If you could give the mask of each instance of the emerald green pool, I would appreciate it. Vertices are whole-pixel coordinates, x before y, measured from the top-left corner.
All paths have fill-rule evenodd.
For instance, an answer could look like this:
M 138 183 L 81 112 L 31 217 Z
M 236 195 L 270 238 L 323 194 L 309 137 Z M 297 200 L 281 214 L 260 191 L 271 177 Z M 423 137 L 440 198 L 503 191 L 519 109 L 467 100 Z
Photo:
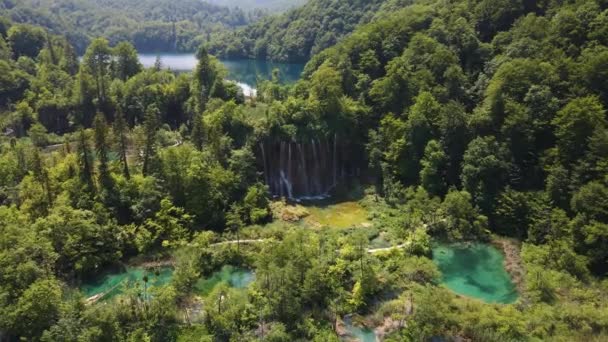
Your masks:
M 102 300 L 108 300 L 122 293 L 127 288 L 132 288 L 136 286 L 144 287 L 144 275 L 148 278 L 147 287 L 164 285 L 170 282 L 173 273 L 173 269 L 168 267 L 164 267 L 156 269 L 148 269 L 140 267 L 128 267 L 124 272 L 108 273 L 96 279 L 81 286 L 81 291 L 88 297 L 100 294 L 104 294 Z
M 206 278 L 202 278 L 196 283 L 195 288 L 200 295 L 208 295 L 214 288 L 216 286 L 221 283 L 227 283 L 230 287 L 237 288 L 246 288 L 254 279 L 254 275 L 252 271 L 245 269 L 228 265 L 224 265 L 220 270 L 215 272 Z
M 376 342 L 376 335 L 374 331 L 368 328 L 364 328 L 352 326 L 347 326 L 346 328 L 349 333 L 356 341 L 365 342 Z
M 375 332 L 371 329 L 366 327 L 361 327 L 354 325 L 350 318 L 344 318 L 344 325 L 345 329 L 348 334 L 343 340 L 347 341 L 370 342 L 376 342 L 377 340 Z
M 140 267 L 130 267 L 123 271 L 113 272 L 109 272 L 81 286 L 80 289 L 86 297 L 90 297 L 103 294 L 101 300 L 108 300 L 120 294 L 124 293 L 125 289 L 139 286 L 142 290 L 144 287 L 144 276 L 148 277 L 147 288 L 166 285 L 171 281 L 173 273 L 173 269 L 169 267 L 165 267 L 154 269 L 148 269 Z M 236 288 L 244 288 L 253 281 L 254 277 L 253 271 L 228 265 L 224 265 L 220 270 L 213 273 L 208 277 L 199 279 L 196 285 L 196 288 L 200 294 L 206 295 L 212 291 L 214 287 L 220 283 L 225 282 L 230 286 Z
M 456 293 L 466 296 L 476 298 L 489 303 L 512 303 L 517 300 L 518 294 L 514 283 L 504 267 L 504 256 L 498 249 L 491 245 L 480 243 L 473 243 L 469 244 L 439 244 L 433 247 L 433 259 L 442 273 L 442 282 L 450 289 Z

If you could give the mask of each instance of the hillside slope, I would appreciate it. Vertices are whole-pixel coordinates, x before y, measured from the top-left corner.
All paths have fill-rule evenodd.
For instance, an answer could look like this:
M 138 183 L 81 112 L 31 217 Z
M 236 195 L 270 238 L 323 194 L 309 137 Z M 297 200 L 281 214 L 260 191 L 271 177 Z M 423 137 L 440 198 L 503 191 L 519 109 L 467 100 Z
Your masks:
M 213 32 L 234 28 L 252 23 L 263 15 L 261 11 L 247 12 L 241 9 L 224 7 L 197 0 L 182 0 L 178 1 L 164 0 L 22 0 L 5 0 L 0 3 L 0 15 L 8 17 L 15 22 L 33 24 L 48 28 L 52 33 L 66 35 L 79 52 L 83 52 L 91 39 L 101 36 L 108 38 L 112 45 L 123 40 L 131 41 L 139 51 L 193 51 Z
M 236 31 L 215 36 L 208 46 L 211 53 L 219 56 L 237 58 L 243 57 L 267 59 L 276 61 L 305 62 L 313 55 L 335 44 L 361 24 L 369 22 L 373 18 L 374 14 L 386 0 L 371 0 L 367 1 L 355 0 L 311 0 L 303 6 L 280 15 L 265 18 L 256 23 Z
M 248 10 L 261 9 L 268 10 L 272 12 L 278 12 L 297 7 L 303 5 L 307 0 L 208 0 L 210 3 L 222 6 L 231 7 L 239 7 Z

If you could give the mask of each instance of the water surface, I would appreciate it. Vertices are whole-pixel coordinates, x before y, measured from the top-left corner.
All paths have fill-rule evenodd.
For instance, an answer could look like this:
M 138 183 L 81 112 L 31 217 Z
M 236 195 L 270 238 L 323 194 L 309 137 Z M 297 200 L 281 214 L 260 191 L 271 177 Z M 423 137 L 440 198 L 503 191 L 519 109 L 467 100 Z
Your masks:
M 255 88 L 259 80 L 267 80 L 271 78 L 273 69 L 279 69 L 279 78 L 281 82 L 286 83 L 294 82 L 299 79 L 305 65 L 301 63 L 277 63 L 264 60 L 242 59 L 236 59 L 234 60 L 220 60 L 228 70 L 228 79 Z M 139 54 L 140 62 L 146 67 L 151 67 L 155 64 L 157 57 L 160 57 L 162 66 L 169 69 L 183 72 L 192 71 L 196 66 L 197 60 L 194 54 L 160 53 L 162 54 Z
M 304 64 L 300 63 L 277 63 L 264 60 L 244 59 L 240 59 L 236 60 L 220 60 L 228 70 L 228 79 L 253 86 L 257 85 L 258 80 L 267 80 L 271 79 L 273 70 L 278 68 L 279 74 L 279 80 L 283 83 L 292 83 L 298 80 L 304 68 Z
M 353 341 L 353 340 L 361 342 L 377 342 L 375 331 L 371 329 L 366 327 L 361 327 L 353 325 L 351 318 L 345 318 L 344 322 L 344 326 L 348 334 L 346 341 Z
M 139 59 L 143 66 L 147 68 L 154 66 L 158 57 L 160 57 L 162 67 L 176 71 L 192 71 L 196 66 L 197 60 L 194 54 L 165 53 L 161 53 L 159 54 L 139 54 Z
M 81 291 L 88 297 L 94 296 L 99 294 L 103 294 L 102 300 L 107 300 L 123 293 L 125 289 L 139 286 L 143 291 L 144 285 L 144 275 L 148 280 L 146 287 L 157 286 L 162 286 L 169 283 L 172 277 L 173 269 L 168 267 L 164 267 L 156 269 L 148 269 L 140 267 L 131 267 L 121 272 L 108 272 L 81 286 Z
M 518 294 L 516 288 L 504 266 L 504 257 L 500 251 L 492 245 L 479 243 L 469 244 L 438 244 L 433 247 L 433 260 L 439 268 L 442 274 L 442 281 L 448 288 L 457 293 L 466 296 L 480 299 L 489 303 L 512 303 L 517 300 Z
M 144 275 L 148 280 L 146 288 L 163 286 L 167 284 L 171 281 L 173 273 L 173 268 L 167 267 L 152 269 L 148 269 L 140 267 L 130 267 L 123 271 L 107 272 L 81 286 L 80 290 L 88 297 L 103 294 L 102 300 L 108 300 L 124 293 L 126 289 L 138 287 L 143 291 L 144 287 Z M 224 265 L 220 270 L 215 272 L 209 277 L 199 279 L 195 286 L 199 293 L 205 295 L 211 292 L 216 285 L 223 282 L 227 283 L 230 287 L 239 288 L 246 288 L 254 279 L 253 271 L 228 265 Z

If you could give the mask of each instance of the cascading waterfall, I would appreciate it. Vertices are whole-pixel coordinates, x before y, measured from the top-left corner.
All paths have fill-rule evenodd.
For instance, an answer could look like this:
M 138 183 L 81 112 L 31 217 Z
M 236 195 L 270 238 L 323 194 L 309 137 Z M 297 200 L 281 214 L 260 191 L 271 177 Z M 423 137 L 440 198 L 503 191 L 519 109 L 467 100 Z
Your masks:
M 337 158 L 333 158 L 333 186 L 336 186 L 337 184 Z M 333 154 L 335 157 L 337 154 L 337 143 L 338 139 L 337 138 L 337 134 L 334 134 Z
M 303 184 L 305 184 L 305 189 L 306 193 L 303 195 L 308 196 L 310 196 L 309 188 L 310 181 L 309 174 L 306 161 L 302 147 L 302 143 L 298 143 L 297 145 L 298 149 L 298 153 L 300 158 L 300 163 L 301 171 L 303 179 L 302 180 Z
M 288 172 L 287 176 L 291 179 L 292 173 L 291 165 L 292 161 L 292 144 L 289 144 L 288 147 L 288 157 L 287 161 L 288 163 L 287 172 Z M 291 184 L 290 182 L 288 187 L 289 193 L 289 198 L 291 198 L 293 197 L 291 191 Z
M 259 163 L 264 173 L 264 178 L 273 196 L 286 197 L 293 200 L 300 200 L 319 199 L 328 197 L 330 192 L 337 186 L 339 179 L 345 175 L 344 169 L 349 169 L 345 163 L 347 159 L 345 155 L 345 149 L 336 133 L 332 137 L 312 139 L 308 142 L 301 142 L 270 140 L 260 142 L 258 156 Z
M 313 157 L 313 170 L 312 168 L 314 186 L 316 186 L 315 192 L 319 193 L 321 191 L 321 187 L 319 183 L 319 157 L 318 159 L 316 144 L 314 139 L 311 139 L 311 145 Z
M 284 171 L 282 170 L 281 169 L 280 174 L 282 183 L 284 184 L 287 190 L 288 198 L 294 198 L 293 195 L 292 185 L 288 178 L 285 175 Z

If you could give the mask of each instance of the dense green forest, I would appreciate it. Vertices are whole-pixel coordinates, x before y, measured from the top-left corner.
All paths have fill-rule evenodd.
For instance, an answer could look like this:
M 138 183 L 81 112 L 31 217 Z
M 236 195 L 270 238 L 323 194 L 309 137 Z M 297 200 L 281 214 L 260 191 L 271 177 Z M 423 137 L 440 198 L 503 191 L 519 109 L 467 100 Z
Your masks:
M 367 1 L 353 0 L 310 0 L 302 6 L 282 14 L 267 17 L 254 24 L 235 31 L 225 31 L 213 36 L 208 45 L 210 52 L 220 57 L 235 58 L 256 58 L 287 62 L 307 62 L 311 56 L 337 43 L 341 38 L 350 33 L 359 25 L 370 21 L 376 11 L 385 0 L 371 0 Z
M 604 341 L 608 340 L 608 3 L 602 0 L 542 1 L 483 0 L 357 1 L 311 1 L 301 9 L 287 13 L 285 19 L 324 3 L 301 29 L 325 27 L 338 18 L 337 7 L 347 18 L 327 50 L 321 40 L 302 45 L 298 28 L 278 25 L 280 16 L 259 22 L 259 34 L 276 39 L 283 50 L 238 50 L 247 55 L 278 59 L 305 59 L 314 51 L 299 82 L 284 86 L 279 74 L 258 84 L 256 98 L 246 98 L 236 84 L 225 80 L 226 70 L 203 44 L 197 51 L 198 66 L 190 73 L 175 74 L 159 67 L 141 68 L 134 45 L 93 38 L 80 61 L 68 30 L 61 32 L 21 23 L 13 16 L 0 20 L 0 341 L 345 341 L 352 325 L 370 327 L 381 341 Z M 518 290 L 513 302 L 489 302 L 459 294 L 446 286 L 435 254 L 437 243 L 497 246 L 505 255 L 505 268 Z M 106 271 L 145 266 L 151 271 L 133 283 L 113 285 L 122 292 L 112 299 L 85 295 L 84 287 Z M 226 264 L 252 273 L 251 282 L 242 287 L 226 282 L 205 286 Z M 163 266 L 172 269 L 168 284 L 155 285 Z M 331 199 L 298 202 L 331 194 Z M 250 33 L 236 31 L 235 41 Z
M 263 9 L 268 10 L 273 12 L 282 11 L 300 6 L 304 4 L 308 0 L 209 0 L 210 3 L 222 6 L 229 7 L 239 7 L 248 10 L 259 9 Z
M 246 11 L 242 9 L 224 7 L 197 0 L 99 0 L 1 0 L 0 5 L 0 14 L 8 17 L 15 22 L 38 25 L 46 28 L 52 33 L 64 35 L 79 53 L 83 52 L 92 39 L 102 36 L 108 39 L 113 45 L 122 41 L 131 41 L 140 52 L 154 52 L 177 51 L 192 52 L 213 33 L 246 25 L 255 21 L 265 14 L 259 10 Z

